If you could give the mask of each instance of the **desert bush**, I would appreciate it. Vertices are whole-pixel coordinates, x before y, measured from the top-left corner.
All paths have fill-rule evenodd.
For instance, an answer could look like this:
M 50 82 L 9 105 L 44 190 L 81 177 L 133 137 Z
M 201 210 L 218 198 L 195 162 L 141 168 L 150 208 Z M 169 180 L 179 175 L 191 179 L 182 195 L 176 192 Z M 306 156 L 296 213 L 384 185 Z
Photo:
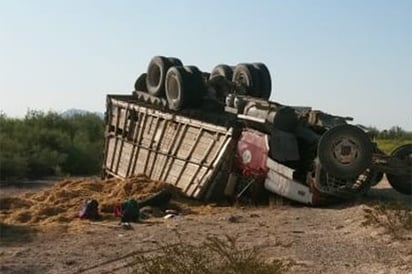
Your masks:
M 238 243 L 236 237 L 226 236 L 224 239 L 216 237 L 208 237 L 204 242 L 199 245 L 184 242 L 180 239 L 177 244 L 171 244 L 160 246 L 158 253 L 150 256 L 146 255 L 140 255 L 136 257 L 133 263 L 134 273 L 157 274 L 167 273 L 174 274 L 215 274 L 219 273 L 238 274 L 274 274 L 283 272 L 288 268 L 281 260 L 276 260 L 271 263 L 265 263 L 262 259 L 261 253 L 264 249 L 256 247 L 254 248 L 242 248 Z
M 405 205 L 404 203 L 396 202 L 390 203 L 380 203 L 376 205 L 364 209 L 364 216 L 365 220 L 362 224 L 368 226 L 370 225 L 383 227 L 386 231 L 396 238 L 403 238 L 404 232 L 412 230 L 412 211 L 410 205 Z
M 36 178 L 53 175 L 87 175 L 98 174 L 101 168 L 104 133 L 104 122 L 99 116 L 89 113 L 65 117 L 53 112 L 29 111 L 23 119 L 8 118 L 5 114 L 0 114 L 0 179 L 21 178 Z

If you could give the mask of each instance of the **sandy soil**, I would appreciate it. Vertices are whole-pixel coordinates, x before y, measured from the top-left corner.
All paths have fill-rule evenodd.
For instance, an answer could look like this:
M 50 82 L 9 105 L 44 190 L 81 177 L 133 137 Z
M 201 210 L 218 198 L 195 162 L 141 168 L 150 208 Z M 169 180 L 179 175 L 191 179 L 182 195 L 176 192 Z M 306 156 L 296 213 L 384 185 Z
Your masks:
M 176 242 L 179 236 L 192 243 L 200 243 L 210 236 L 219 236 L 229 235 L 237 238 L 240 245 L 248 247 L 261 247 L 263 256 L 266 261 L 281 259 L 290 264 L 289 273 L 412 273 L 412 231 L 406 232 L 401 239 L 396 239 L 380 227 L 361 225 L 365 221 L 364 209 L 377 201 L 388 201 L 399 200 L 412 207 L 412 198 L 397 193 L 390 188 L 386 181 L 382 182 L 365 197 L 359 200 L 327 208 L 313 208 L 285 203 L 280 200 L 271 206 L 221 207 L 191 203 L 186 205 L 178 202 L 183 214 L 177 218 L 168 219 L 152 217 L 142 222 L 132 225 L 133 229 L 126 230 L 116 226 L 117 221 L 108 215 L 98 224 L 94 224 L 74 218 L 81 199 L 72 195 L 95 195 L 112 196 L 103 202 L 110 211 L 110 203 L 136 190 L 129 187 L 121 186 L 115 180 L 108 183 L 118 186 L 118 190 L 108 193 L 109 186 L 95 189 L 96 185 L 103 183 L 96 179 L 66 180 L 53 186 L 43 185 L 38 189 L 28 189 L 29 193 L 21 193 L 28 190 L 1 188 L 0 221 L 2 228 L 0 240 L 0 273 L 127 273 L 126 264 L 131 260 L 127 255 L 137 251 L 141 252 L 155 249 L 160 244 Z M 55 212 L 49 208 L 58 205 L 66 210 Z M 88 189 L 89 192 L 82 193 L 79 189 Z

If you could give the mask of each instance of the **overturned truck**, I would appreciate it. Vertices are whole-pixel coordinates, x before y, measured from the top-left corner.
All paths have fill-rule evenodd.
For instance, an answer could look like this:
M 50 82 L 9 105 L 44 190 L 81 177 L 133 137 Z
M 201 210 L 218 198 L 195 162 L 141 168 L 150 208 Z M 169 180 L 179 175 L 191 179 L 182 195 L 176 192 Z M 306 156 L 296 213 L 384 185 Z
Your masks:
M 126 179 L 143 173 L 152 179 L 174 185 L 189 197 L 202 200 L 218 200 L 226 197 L 239 198 L 247 193 L 252 196 L 262 188 L 297 202 L 313 205 L 320 205 L 343 199 L 349 199 L 366 192 L 386 175 L 391 186 L 397 191 L 407 195 L 412 195 L 412 143 L 397 148 L 390 156 L 383 153 L 372 141 L 363 127 L 349 124 L 351 118 L 332 115 L 306 107 L 286 106 L 269 100 L 271 93 L 271 80 L 269 70 L 261 63 L 216 66 L 210 73 L 202 72 L 195 66 L 184 66 L 178 58 L 156 56 L 150 61 L 147 72 L 140 75 L 136 81 L 134 91 L 127 95 L 107 95 L 105 147 L 103 169 L 103 176 Z

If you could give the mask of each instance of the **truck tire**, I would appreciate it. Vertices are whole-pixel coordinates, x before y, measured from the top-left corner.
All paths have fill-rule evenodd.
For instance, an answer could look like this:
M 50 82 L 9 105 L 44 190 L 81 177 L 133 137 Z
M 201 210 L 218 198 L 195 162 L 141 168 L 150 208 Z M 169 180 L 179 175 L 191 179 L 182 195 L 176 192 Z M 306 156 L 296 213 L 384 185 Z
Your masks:
M 386 174 L 389 182 L 392 187 L 397 191 L 403 194 L 408 195 L 412 195 L 412 168 L 409 169 L 409 174 L 404 175 Z M 401 159 L 409 159 L 411 162 L 412 156 L 412 144 L 406 144 L 401 146 L 394 150 L 391 154 L 391 156 Z
M 255 97 L 260 98 L 260 85 L 259 76 L 258 72 L 254 66 L 250 64 L 238 64 L 235 68 L 233 72 L 233 74 L 232 81 L 244 88 L 245 88 L 247 95 L 249 95 Z
M 206 85 L 209 79 L 210 79 L 211 73 L 206 72 L 202 72 L 202 76 L 204 84 Z
M 209 80 L 212 79 L 217 76 L 222 76 L 226 78 L 228 80 L 232 80 L 233 74 L 233 68 L 225 64 L 220 64 L 213 68 L 210 75 Z
M 146 83 L 147 73 L 142 73 L 137 79 L 134 86 L 135 90 L 136 91 L 140 91 L 147 92 L 147 87 Z
M 188 66 L 184 66 L 184 69 L 191 74 L 192 74 L 198 78 L 201 78 L 202 77 L 202 73 L 196 66 L 190 65 Z
M 169 69 L 166 75 L 165 88 L 165 93 L 169 108 L 173 110 L 177 111 L 182 109 L 189 104 L 190 95 L 189 91 L 191 82 L 188 78 L 190 77 L 184 67 L 178 66 L 174 66 Z
M 266 65 L 262 63 L 253 63 L 253 65 L 257 71 L 259 75 L 259 78 L 261 86 L 260 94 L 260 98 L 267 100 L 270 98 L 272 85 L 270 72 L 269 71 Z
M 371 163 L 373 154 L 373 147 L 367 134 L 358 127 L 346 124 L 334 127 L 325 132 L 321 137 L 318 144 L 318 156 L 321 164 L 325 171 L 338 178 L 344 179 L 355 178 L 369 167 Z
M 195 107 L 200 106 L 203 97 L 206 91 L 206 87 L 203 78 L 202 72 L 195 66 L 184 66 L 184 69 L 188 72 L 189 76 L 188 77 L 190 82 L 187 86 L 189 90 L 190 94 L 188 94 L 189 98 L 188 107 L 190 104 L 190 107 Z
M 171 66 L 183 66 L 183 64 L 181 60 L 177 58 L 173 57 L 167 57 L 168 61 L 173 65 Z
M 168 58 L 161 56 L 156 56 L 151 59 L 148 67 L 147 72 L 146 82 L 148 93 L 154 96 L 160 97 L 164 97 L 165 89 L 165 84 L 166 74 L 168 70 L 172 65 Z

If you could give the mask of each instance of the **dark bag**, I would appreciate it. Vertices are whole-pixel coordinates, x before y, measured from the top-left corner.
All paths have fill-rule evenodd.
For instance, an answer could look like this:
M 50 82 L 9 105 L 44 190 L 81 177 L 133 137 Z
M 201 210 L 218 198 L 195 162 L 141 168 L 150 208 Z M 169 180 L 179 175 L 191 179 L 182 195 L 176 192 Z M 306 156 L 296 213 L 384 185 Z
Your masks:
M 98 212 L 98 204 L 97 200 L 93 199 L 89 199 L 85 201 L 81 208 L 79 212 L 79 218 L 84 219 L 98 219 L 100 216 Z
M 136 200 L 132 199 L 128 199 L 120 204 L 120 205 L 115 206 L 114 213 L 116 217 L 120 217 L 121 218 L 121 222 L 135 222 L 139 220 L 139 205 Z

